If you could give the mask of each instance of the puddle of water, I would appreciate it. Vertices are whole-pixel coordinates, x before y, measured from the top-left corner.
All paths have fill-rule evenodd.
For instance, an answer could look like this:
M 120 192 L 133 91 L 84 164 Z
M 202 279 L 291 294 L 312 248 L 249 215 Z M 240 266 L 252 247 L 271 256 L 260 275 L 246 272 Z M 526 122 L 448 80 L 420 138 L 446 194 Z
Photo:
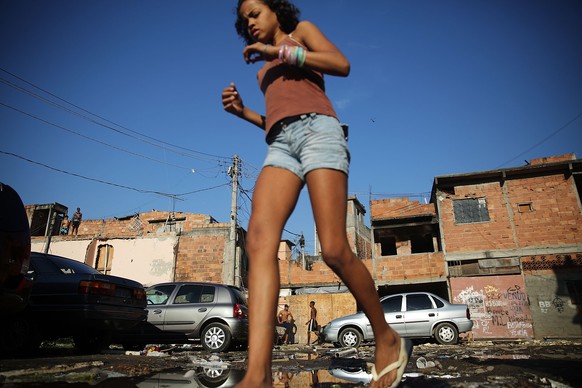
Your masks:
M 362 386 L 371 382 L 371 374 L 367 371 L 366 362 L 360 359 L 347 359 L 337 358 L 332 360 L 329 369 L 314 369 L 288 370 L 274 371 L 272 376 L 273 386 L 281 388 L 293 388 L 314 387 L 331 384 L 336 388 Z M 140 388 L 205 387 L 232 387 L 243 379 L 245 371 L 231 368 L 228 362 L 221 363 L 217 360 L 207 362 L 204 366 L 196 365 L 190 370 L 175 370 L 148 376 L 135 384 Z M 297 354 L 295 355 L 307 360 L 316 358 L 314 354 Z
M 532 358 L 528 355 L 522 354 L 507 354 L 505 355 L 475 355 L 474 357 L 480 360 L 504 359 L 518 360 L 521 359 L 528 359 Z

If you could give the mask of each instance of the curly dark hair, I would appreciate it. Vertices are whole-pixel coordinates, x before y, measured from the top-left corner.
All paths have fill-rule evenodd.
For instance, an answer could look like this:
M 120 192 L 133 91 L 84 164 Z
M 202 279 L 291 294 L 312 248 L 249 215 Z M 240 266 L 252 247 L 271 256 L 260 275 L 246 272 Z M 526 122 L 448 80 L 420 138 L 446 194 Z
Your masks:
M 272 10 L 276 15 L 282 30 L 288 34 L 295 30 L 296 27 L 299 22 L 300 10 L 294 5 L 287 0 L 260 0 Z M 249 34 L 247 20 L 240 15 L 240 8 L 245 0 L 238 0 L 237 6 L 235 11 L 237 16 L 235 27 L 238 35 L 249 45 L 255 42 L 254 38 Z

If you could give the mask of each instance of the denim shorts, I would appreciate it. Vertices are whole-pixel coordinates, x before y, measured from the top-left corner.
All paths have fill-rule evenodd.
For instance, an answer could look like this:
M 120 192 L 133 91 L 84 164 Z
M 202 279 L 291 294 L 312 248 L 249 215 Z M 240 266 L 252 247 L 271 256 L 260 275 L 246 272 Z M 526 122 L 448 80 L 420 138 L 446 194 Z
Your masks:
M 349 171 L 350 155 L 345 134 L 339 121 L 334 117 L 312 113 L 303 115 L 295 121 L 279 126 L 275 135 L 268 138 L 269 147 L 263 167 L 269 166 L 287 169 L 296 175 L 305 182 L 305 175 L 309 172 L 316 169 L 332 169 L 341 171 L 348 175 Z

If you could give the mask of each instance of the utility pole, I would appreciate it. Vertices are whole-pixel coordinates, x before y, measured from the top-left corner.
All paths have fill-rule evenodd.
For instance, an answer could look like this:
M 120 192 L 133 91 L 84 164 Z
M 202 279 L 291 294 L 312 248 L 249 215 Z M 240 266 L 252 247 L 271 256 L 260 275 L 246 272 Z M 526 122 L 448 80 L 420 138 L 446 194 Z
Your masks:
M 233 161 L 233 166 L 229 167 L 228 174 L 232 179 L 231 209 L 230 222 L 230 237 L 229 252 L 227 253 L 226 268 L 226 279 L 230 280 L 230 284 L 240 287 L 241 286 L 240 265 L 240 258 L 237 252 L 237 244 L 236 240 L 237 228 L 237 209 L 238 187 L 239 165 L 240 161 L 238 156 L 234 154 Z
M 302 232 L 299 240 L 299 244 L 301 248 L 301 255 L 302 267 L 305 271 L 306 268 L 305 255 L 305 249 L 304 251 L 305 245 L 305 241 L 303 233 Z

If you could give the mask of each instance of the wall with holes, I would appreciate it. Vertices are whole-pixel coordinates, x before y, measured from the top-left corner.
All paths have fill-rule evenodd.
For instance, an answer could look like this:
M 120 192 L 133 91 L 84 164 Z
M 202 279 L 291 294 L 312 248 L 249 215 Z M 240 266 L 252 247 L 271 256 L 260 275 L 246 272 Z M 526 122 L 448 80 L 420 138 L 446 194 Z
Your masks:
M 450 279 L 452 298 L 452 303 L 463 303 L 468 304 L 474 325 L 472 330 L 474 338 L 504 338 L 527 339 L 534 337 L 533 322 L 530 305 L 523 278 L 519 275 L 506 275 L 504 276 L 462 277 Z

